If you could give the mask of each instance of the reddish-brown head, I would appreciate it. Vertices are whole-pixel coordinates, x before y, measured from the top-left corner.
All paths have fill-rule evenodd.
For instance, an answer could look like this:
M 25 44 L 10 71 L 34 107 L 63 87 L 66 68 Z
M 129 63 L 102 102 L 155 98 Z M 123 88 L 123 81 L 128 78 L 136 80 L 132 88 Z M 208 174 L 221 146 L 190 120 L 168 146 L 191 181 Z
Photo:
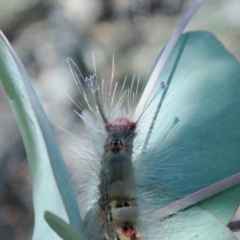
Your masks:
M 117 132 L 122 131 L 120 130 L 126 131 L 126 130 L 130 132 L 134 132 L 136 127 L 136 123 L 134 122 L 129 121 L 127 118 L 118 118 L 111 123 L 107 123 L 105 126 L 105 128 L 107 132 L 111 132 L 115 130 L 116 131 L 117 129 Z
M 105 147 L 109 150 L 114 153 L 118 153 L 122 150 L 131 152 L 132 150 L 132 146 L 133 140 L 135 136 L 136 123 L 132 122 L 125 118 L 119 118 L 117 119 L 111 123 L 106 123 L 105 128 L 108 134 Z

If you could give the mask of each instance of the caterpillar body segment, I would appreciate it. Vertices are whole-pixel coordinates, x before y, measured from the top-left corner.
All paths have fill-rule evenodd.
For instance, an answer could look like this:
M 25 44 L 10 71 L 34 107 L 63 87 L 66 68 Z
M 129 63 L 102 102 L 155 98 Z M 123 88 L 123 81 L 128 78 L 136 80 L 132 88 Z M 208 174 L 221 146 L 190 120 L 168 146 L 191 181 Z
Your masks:
M 137 229 L 137 221 L 139 216 L 136 195 L 136 185 L 134 177 L 134 171 L 132 163 L 132 153 L 133 141 L 135 137 L 135 130 L 136 124 L 124 118 L 120 118 L 111 123 L 106 124 L 107 137 L 104 146 L 104 152 L 102 157 L 100 174 L 99 176 L 100 180 L 99 189 L 100 197 L 98 202 L 100 207 L 100 215 L 104 222 L 104 232 L 107 240 L 136 240 L 140 239 L 140 235 Z

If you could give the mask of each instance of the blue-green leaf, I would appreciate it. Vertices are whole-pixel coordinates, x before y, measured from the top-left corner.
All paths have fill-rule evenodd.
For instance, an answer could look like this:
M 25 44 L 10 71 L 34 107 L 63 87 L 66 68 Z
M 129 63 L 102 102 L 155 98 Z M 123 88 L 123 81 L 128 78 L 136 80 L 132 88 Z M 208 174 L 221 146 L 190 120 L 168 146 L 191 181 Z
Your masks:
M 64 240 L 81 240 L 84 238 L 81 238 L 75 230 L 68 224 L 60 218 L 53 214 L 49 212 L 45 212 L 44 217 L 47 222 L 54 231 Z
M 48 210 L 59 215 L 73 226 L 75 230 L 81 232 L 81 228 L 82 224 L 75 196 L 72 189 L 68 174 L 60 153 L 50 124 L 44 112 L 32 86 L 28 76 L 22 64 L 8 42 L 1 33 L 0 44 L 0 77 L 6 91 L 23 138 L 27 153 L 33 180 L 33 196 L 35 215 L 35 225 L 33 239 L 58 239 L 57 235 L 51 230 L 44 220 L 43 215 L 46 210 Z M 57 183 L 54 178 L 54 174 L 57 181 Z
M 154 197 L 150 198 L 149 204 L 159 209 L 224 179 L 240 172 L 239 158 L 240 154 L 240 113 L 239 109 L 240 99 L 240 67 L 238 62 L 210 32 L 197 31 L 183 34 L 166 64 L 159 78 L 158 85 L 153 92 L 151 102 L 144 115 L 146 129 L 140 132 L 142 138 L 145 139 L 150 125 L 152 128 L 152 132 L 141 159 L 141 179 L 145 185 L 157 185 L 161 190 L 161 195 L 156 193 L 157 190 L 149 190 L 149 195 Z M 225 224 L 230 220 L 239 204 L 240 200 L 240 183 L 199 203 L 200 206 L 213 214 Z M 214 230 L 208 239 L 217 239 Z M 188 231 L 180 228 L 185 234 L 182 239 L 187 239 Z M 204 224 L 199 228 L 204 231 L 209 227 Z M 163 82 L 167 85 L 165 89 L 161 90 L 161 86 Z M 154 113 L 156 117 L 156 121 L 153 125 Z M 191 226 L 196 226 L 193 220 Z M 191 213 L 188 220 L 191 221 Z M 186 217 L 189 210 L 186 210 Z M 180 221 L 176 221 L 177 226 Z
M 236 240 L 236 237 L 232 233 L 230 229 L 228 228 L 212 214 L 197 207 L 193 207 L 185 211 L 181 212 L 173 216 L 168 218 L 163 221 L 158 221 L 151 224 L 146 231 L 149 234 L 145 237 L 148 239 L 162 239 L 173 240 L 177 239 L 184 240 L 194 240 L 192 239 L 201 240 L 209 239 L 214 240 Z

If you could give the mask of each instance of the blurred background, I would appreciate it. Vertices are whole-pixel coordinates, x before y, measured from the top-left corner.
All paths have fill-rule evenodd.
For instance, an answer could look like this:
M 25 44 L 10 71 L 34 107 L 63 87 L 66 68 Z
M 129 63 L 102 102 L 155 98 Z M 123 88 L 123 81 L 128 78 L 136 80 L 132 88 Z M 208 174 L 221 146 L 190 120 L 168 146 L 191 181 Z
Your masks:
M 66 91 L 74 100 L 80 98 L 66 61 L 67 56 L 72 58 L 85 77 L 93 72 L 93 66 L 92 53 L 94 53 L 98 75 L 100 79 L 110 80 L 112 71 L 112 62 L 113 52 L 115 57 L 115 79 L 120 81 L 124 79 L 126 75 L 131 79 L 134 74 L 139 74 L 142 80 L 146 79 L 148 72 L 160 51 L 168 40 L 181 17 L 192 2 L 187 0 L 71 0 L 67 1 L 61 0 L 18 0 L 12 1 L 0 0 L 0 28 L 10 41 L 26 68 L 49 117 L 53 123 L 67 129 L 71 128 L 71 124 L 79 121 L 73 110 L 75 106 L 65 94 Z M 26 158 L 25 150 L 4 90 L 0 86 L 0 236 L 1 240 L 14 240 L 31 239 L 34 221 L 32 204 L 31 179 Z M 207 0 L 191 21 L 186 30 L 207 30 L 213 32 L 231 53 L 240 59 L 240 0 Z M 56 130 L 64 155 L 67 159 L 66 144 L 66 139 L 61 135 L 60 131 Z

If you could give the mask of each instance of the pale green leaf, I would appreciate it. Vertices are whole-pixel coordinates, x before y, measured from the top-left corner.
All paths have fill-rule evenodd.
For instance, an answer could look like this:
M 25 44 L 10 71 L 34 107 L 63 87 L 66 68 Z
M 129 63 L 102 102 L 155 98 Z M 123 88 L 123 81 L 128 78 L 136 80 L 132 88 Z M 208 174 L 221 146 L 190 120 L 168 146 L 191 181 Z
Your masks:
M 28 76 L 23 66 L 3 34 L 1 34 L 0 43 L 0 77 L 7 93 L 22 136 L 27 153 L 30 168 L 33 180 L 33 197 L 35 216 L 35 223 L 33 239 L 58 239 L 57 235 L 51 230 L 45 221 L 43 216 L 45 211 L 48 210 L 61 216 L 66 222 L 70 222 L 75 229 L 80 232 L 81 226 L 81 220 L 75 197 L 72 190 L 67 170 L 63 162 L 51 127 L 32 86 Z M 54 173 L 57 180 L 57 185 L 54 177 Z

